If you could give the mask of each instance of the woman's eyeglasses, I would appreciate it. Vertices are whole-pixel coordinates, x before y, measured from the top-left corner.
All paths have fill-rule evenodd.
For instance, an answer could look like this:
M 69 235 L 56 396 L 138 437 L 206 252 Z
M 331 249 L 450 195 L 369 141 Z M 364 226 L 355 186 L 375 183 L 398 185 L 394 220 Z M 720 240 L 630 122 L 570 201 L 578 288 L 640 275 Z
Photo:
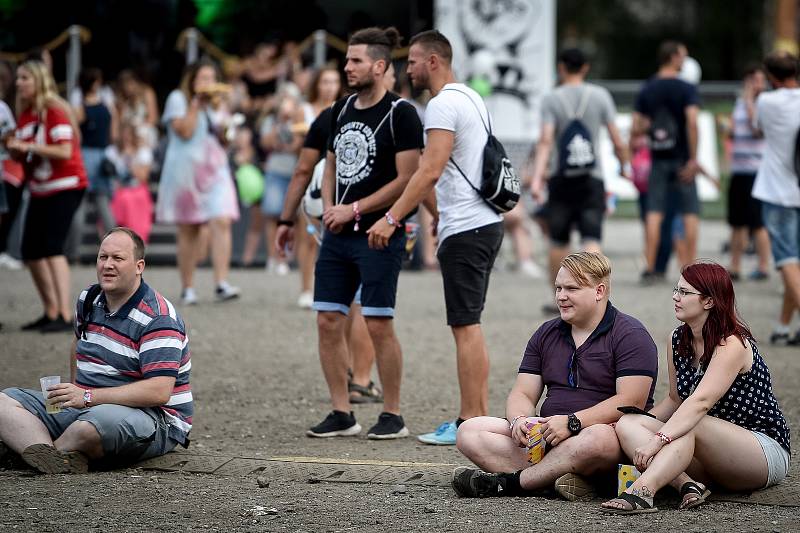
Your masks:
M 674 286 L 673 291 L 672 290 L 673 295 L 678 295 L 682 298 L 687 296 L 688 295 L 696 295 L 703 296 L 703 294 L 701 293 L 690 291 L 680 287 L 676 286 L 675 288 Z

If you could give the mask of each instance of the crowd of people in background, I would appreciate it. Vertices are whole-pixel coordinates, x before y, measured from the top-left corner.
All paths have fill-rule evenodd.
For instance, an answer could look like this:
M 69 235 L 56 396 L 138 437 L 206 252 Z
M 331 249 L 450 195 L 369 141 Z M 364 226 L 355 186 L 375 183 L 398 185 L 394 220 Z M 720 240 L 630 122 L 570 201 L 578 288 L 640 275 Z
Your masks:
M 322 227 L 299 208 L 290 217 L 306 230 L 295 232 L 294 248 L 286 254 L 273 245 L 288 189 L 312 121 L 348 90 L 335 63 L 317 70 L 295 44 L 270 40 L 260 43 L 241 61 L 221 65 L 206 59 L 187 67 L 180 85 L 168 95 L 162 110 L 155 90 L 132 70 L 124 70 L 108 80 L 100 70 L 87 65 L 66 100 L 58 99 L 49 53 L 38 51 L 20 66 L 0 65 L 0 134 L 6 141 L 3 153 L 3 211 L 0 226 L 0 267 L 19 269 L 32 251 L 8 241 L 23 203 L 26 182 L 34 209 L 42 203 L 37 198 L 63 196 L 61 186 L 51 184 L 65 164 L 75 164 L 73 189 L 72 202 L 47 200 L 63 208 L 58 224 L 48 223 L 47 235 L 60 258 L 54 267 L 32 271 L 45 308 L 44 317 L 27 325 L 36 330 L 57 319 L 57 307 L 63 305 L 61 329 L 69 322 L 65 301 L 58 296 L 88 226 L 98 237 L 117 224 L 135 229 L 148 242 L 154 223 L 175 224 L 182 304 L 197 304 L 193 273 L 200 262 L 211 260 L 217 300 L 235 299 L 240 291 L 227 280 L 232 260 L 232 228 L 242 215 L 244 242 L 237 264 L 248 267 L 259 264 L 261 249 L 268 273 L 284 277 L 296 264 L 300 279 L 298 306 L 312 307 L 313 269 Z M 572 228 L 579 231 L 586 250 L 599 251 L 609 192 L 603 187 L 597 128 L 608 128 L 622 176 L 631 179 L 637 189 L 645 239 L 643 285 L 662 281 L 673 250 L 682 266 L 696 257 L 699 226 L 696 177 L 707 173 L 697 162 L 699 96 L 696 79 L 687 78 L 683 67 L 689 52 L 683 43 L 668 41 L 658 51 L 658 70 L 637 95 L 627 146 L 616 128 L 614 99 L 605 90 L 584 82 L 591 65 L 580 49 L 563 50 L 558 60 L 560 85 L 544 99 L 541 136 L 523 170 L 523 181 L 534 202 L 522 202 L 503 218 L 519 272 L 540 279 L 544 272 L 533 259 L 532 220 L 538 221 L 551 246 L 546 258 L 551 281 L 568 249 Z M 741 267 L 744 250 L 753 247 L 759 262 L 746 279 L 763 280 L 769 278 L 770 237 L 762 219 L 761 202 L 751 194 L 764 149 L 762 134 L 755 125 L 757 97 L 765 92 L 767 77 L 761 65 L 748 66 L 730 120 L 718 120 L 729 138 L 731 180 L 728 192 L 730 271 L 735 281 L 745 277 Z M 413 218 L 419 267 L 438 269 L 430 213 L 423 209 Z M 8 156 L 18 140 L 56 147 L 68 139 L 57 135 L 70 129 L 69 142 L 79 144 L 66 163 L 46 147 L 43 155 L 29 153 L 21 159 Z M 422 118 L 428 94 L 413 91 L 403 69 L 392 66 L 385 79 L 392 89 L 412 103 Z M 787 299 L 772 337 L 777 342 L 800 342 L 787 330 L 795 306 Z M 57 115 L 66 122 L 49 137 L 37 125 Z M 565 162 L 574 146 L 588 148 L 589 159 L 576 165 Z M 27 97 L 25 83 L 28 70 L 41 74 L 40 87 Z M 23 132 L 18 124 L 25 113 L 33 114 L 35 131 Z M 556 314 L 551 303 L 542 306 L 545 315 Z M 46 192 L 39 184 L 48 171 Z M 576 195 L 582 198 L 580 206 L 569 199 Z

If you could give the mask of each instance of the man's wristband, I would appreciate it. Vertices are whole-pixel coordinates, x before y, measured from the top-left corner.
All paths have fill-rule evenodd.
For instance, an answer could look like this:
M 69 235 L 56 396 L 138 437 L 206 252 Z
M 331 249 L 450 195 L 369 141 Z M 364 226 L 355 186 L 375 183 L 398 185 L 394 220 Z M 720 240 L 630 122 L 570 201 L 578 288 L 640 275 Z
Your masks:
M 674 440 L 670 437 L 661 432 L 658 432 L 654 434 L 657 437 L 665 444 L 669 444 Z
M 293 227 L 295 223 L 294 222 L 293 220 L 284 219 L 281 219 L 277 221 L 277 226 L 282 226 Z
M 509 426 L 509 430 L 513 432 L 514 426 L 517 420 L 521 418 L 526 418 L 526 415 L 517 415 L 510 421 Z
M 84 390 L 83 399 L 84 404 L 83 407 L 86 408 L 91 407 L 93 404 L 93 391 L 90 389 L 86 389 Z
M 402 225 L 392 214 L 390 211 L 386 211 L 385 217 L 388 223 L 392 226 L 397 227 L 401 227 Z

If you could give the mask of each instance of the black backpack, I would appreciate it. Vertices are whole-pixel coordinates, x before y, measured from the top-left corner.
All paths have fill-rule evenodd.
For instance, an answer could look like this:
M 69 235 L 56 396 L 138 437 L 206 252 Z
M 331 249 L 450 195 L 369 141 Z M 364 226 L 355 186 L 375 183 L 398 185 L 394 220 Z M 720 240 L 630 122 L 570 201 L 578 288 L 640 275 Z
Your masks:
M 666 106 L 661 106 L 655 112 L 651 120 L 651 124 L 649 133 L 651 144 L 650 148 L 651 152 L 666 154 L 673 153 L 678 143 L 678 132 L 679 126 L 673 115 Z
M 567 116 L 570 120 L 560 137 L 558 143 L 558 176 L 571 178 L 578 177 L 585 177 L 590 175 L 596 164 L 596 151 L 590 131 L 582 120 L 589 102 L 590 92 L 589 88 L 585 88 L 576 110 L 572 111 L 563 92 L 557 90 L 556 94 L 561 102 Z
M 474 106 L 488 135 L 487 141 L 483 151 L 483 161 L 480 188 L 474 185 L 451 157 L 449 159 L 471 187 L 495 213 L 504 213 L 513 209 L 520 200 L 520 180 L 511 163 L 501 142 L 493 136 L 490 121 L 484 121 L 482 113 L 473 99 L 466 92 L 453 88 L 446 89 L 464 94 Z

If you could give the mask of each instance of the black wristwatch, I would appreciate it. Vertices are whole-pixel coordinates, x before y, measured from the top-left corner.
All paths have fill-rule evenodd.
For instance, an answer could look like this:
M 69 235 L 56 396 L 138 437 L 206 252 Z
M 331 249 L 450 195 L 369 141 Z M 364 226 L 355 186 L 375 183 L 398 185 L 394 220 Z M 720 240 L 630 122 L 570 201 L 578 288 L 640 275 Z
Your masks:
M 574 414 L 570 414 L 567 416 L 568 422 L 568 428 L 570 432 L 573 436 L 579 433 L 582 428 L 582 424 L 579 418 Z
M 292 227 L 295 225 L 294 221 L 285 219 L 281 219 L 277 221 L 277 226 L 285 226 Z

